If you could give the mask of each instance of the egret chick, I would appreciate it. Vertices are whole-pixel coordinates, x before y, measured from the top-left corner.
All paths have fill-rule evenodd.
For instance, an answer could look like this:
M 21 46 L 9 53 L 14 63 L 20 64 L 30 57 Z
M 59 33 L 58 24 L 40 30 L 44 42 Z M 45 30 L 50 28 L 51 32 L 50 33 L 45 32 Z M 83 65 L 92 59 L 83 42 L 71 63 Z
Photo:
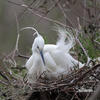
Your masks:
M 74 45 L 75 44 L 74 37 L 68 33 L 65 29 L 59 27 L 58 29 L 57 29 L 59 33 L 58 37 L 59 36 L 58 40 L 55 46 L 55 44 L 44 44 L 44 40 L 42 36 L 37 32 L 37 30 L 32 27 L 25 27 L 27 28 L 23 28 L 22 30 L 27 29 L 31 29 L 36 31 L 37 36 L 34 41 L 32 47 L 32 54 L 31 56 L 26 63 L 26 65 L 25 65 L 28 70 L 28 81 L 32 83 L 36 81 L 45 70 L 45 74 L 48 79 L 52 79 L 57 78 L 62 75 L 65 75 L 69 73 L 73 67 L 79 65 L 79 69 L 80 68 L 84 65 L 83 64 L 72 57 L 69 52 L 70 50 Z M 67 37 L 67 42 L 66 40 Z

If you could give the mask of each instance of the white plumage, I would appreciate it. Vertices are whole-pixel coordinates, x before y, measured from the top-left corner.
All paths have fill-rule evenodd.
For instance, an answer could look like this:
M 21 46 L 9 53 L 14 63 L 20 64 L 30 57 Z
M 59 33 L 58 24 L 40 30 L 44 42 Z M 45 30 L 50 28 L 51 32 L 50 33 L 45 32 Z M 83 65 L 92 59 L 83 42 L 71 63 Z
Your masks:
M 58 35 L 59 37 L 57 42 L 56 45 L 52 44 L 44 44 L 44 40 L 42 36 L 37 32 L 37 30 L 32 27 L 25 27 L 27 28 L 23 28 L 22 30 L 27 29 L 31 29 L 36 31 L 37 36 L 34 41 L 32 47 L 32 54 L 31 56 L 26 63 L 26 65 L 25 65 L 28 71 L 28 76 L 27 74 L 28 80 L 28 81 L 32 83 L 36 81 L 45 70 L 45 73 L 46 77 L 50 78 L 48 79 L 58 78 L 59 76 L 68 74 L 74 66 L 78 66 L 78 64 L 80 69 L 83 65 L 83 64 L 72 57 L 69 52 L 72 47 L 74 46 L 75 42 L 73 35 L 69 34 L 64 28 L 60 28 L 60 26 L 58 29 L 59 35 Z M 66 39 L 67 37 L 67 41 Z

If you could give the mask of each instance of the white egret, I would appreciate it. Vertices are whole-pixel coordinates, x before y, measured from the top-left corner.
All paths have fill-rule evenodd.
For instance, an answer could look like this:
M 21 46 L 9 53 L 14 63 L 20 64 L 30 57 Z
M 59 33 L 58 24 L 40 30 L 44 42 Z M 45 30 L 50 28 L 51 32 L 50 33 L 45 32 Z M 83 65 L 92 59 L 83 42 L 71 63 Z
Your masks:
M 44 41 L 43 37 L 39 34 L 37 30 L 32 27 L 26 27 L 21 30 L 27 29 L 31 29 L 36 31 L 37 36 L 34 40 L 32 47 L 32 54 L 31 56 L 26 63 L 26 65 L 25 65 L 28 70 L 28 81 L 32 83 L 36 81 L 44 71 L 46 72 L 45 75 L 50 79 L 54 78 L 58 78 L 58 76 L 69 74 L 67 73 L 70 72 L 73 67 L 79 65 L 79 68 L 83 66 L 83 64 L 72 57 L 69 52 L 72 47 L 74 46 L 75 42 L 74 37 L 68 33 L 65 29 L 59 27 L 58 29 L 59 35 L 58 35 L 59 37 L 57 42 L 55 46 L 55 44 L 45 44 Z M 66 39 L 67 37 L 67 41 Z

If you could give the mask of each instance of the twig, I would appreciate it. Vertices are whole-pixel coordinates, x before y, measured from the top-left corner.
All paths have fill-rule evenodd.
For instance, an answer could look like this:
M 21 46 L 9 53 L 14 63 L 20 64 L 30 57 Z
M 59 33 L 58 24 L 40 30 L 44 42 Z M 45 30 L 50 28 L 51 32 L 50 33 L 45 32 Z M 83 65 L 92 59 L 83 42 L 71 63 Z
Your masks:
M 96 91 L 94 93 L 88 100 L 99 100 L 100 98 L 100 82 L 99 84 Z
M 15 50 L 18 51 L 18 47 L 19 41 L 20 33 L 19 29 L 20 30 L 19 28 L 19 24 L 17 16 L 16 17 L 17 30 L 17 35 L 18 33 L 16 43 Z
M 81 100 L 78 96 L 76 92 L 75 96 L 76 95 L 77 100 Z
M 64 27 L 68 27 L 69 29 L 69 26 L 67 26 L 64 24 L 56 20 L 51 19 L 43 15 L 36 12 L 37 11 L 32 9 L 34 8 L 31 8 L 24 4 L 20 4 L 7 0 L 8 2 L 21 7 L 29 9 L 27 10 L 29 11 L 33 14 L 48 21 L 55 23 Z
M 53 8 L 54 10 L 54 8 L 57 4 L 57 3 L 61 1 L 62 0 L 57 0 L 48 10 L 47 12 L 50 12 Z M 53 1 L 54 0 L 52 0 L 52 1 Z
M 11 65 L 12 63 L 16 68 L 17 65 L 15 60 L 15 56 L 17 52 L 18 54 L 18 44 L 20 35 L 19 34 L 19 25 L 18 20 L 16 15 L 15 13 L 16 21 L 17 26 L 16 24 L 17 28 L 17 32 L 18 36 L 17 34 L 16 44 L 14 50 L 8 55 L 4 58 L 4 61 L 8 61 Z
M 71 99 L 72 100 L 74 100 L 74 98 L 77 93 L 78 92 L 75 92 Z
M 26 56 L 18 53 L 18 55 L 17 56 L 21 58 L 28 59 L 29 59 L 29 56 Z
M 8 75 L 4 75 L 4 73 L 7 74 L 4 72 L 5 73 L 1 72 L 0 71 L 0 76 L 2 76 L 7 82 L 6 84 L 4 81 L 0 82 L 6 85 L 9 84 L 11 84 L 11 82 L 7 76 Z
M 91 94 L 91 92 L 89 92 L 86 97 L 85 100 L 89 100 L 88 99 Z M 97 84 L 96 80 L 92 86 L 92 88 L 95 86 L 96 86 L 96 82 Z M 93 90 L 94 89 L 92 89 L 92 90 Z
M 94 75 L 90 75 L 92 76 L 98 80 L 100 81 L 100 77 L 97 76 L 93 74 Z
M 48 14 L 48 12 L 49 14 L 51 10 L 55 7 L 56 7 L 57 3 L 61 0 L 56 1 L 50 8 L 47 8 L 49 9 L 45 12 L 44 16 L 45 18 Z M 36 24 L 40 22 L 42 18 L 41 16 L 40 18 L 36 23 Z M 35 25 L 34 24 L 34 26 L 35 26 Z
M 4 82 L 5 81 L 0 80 L 0 84 L 2 84 L 8 86 L 8 83 Z M 0 92 L 1 92 L 1 91 L 0 90 Z
M 100 44 L 100 42 L 95 40 L 93 41 L 98 44 L 99 46 Z
M 15 48 L 13 54 L 12 58 L 14 58 L 16 53 L 17 51 L 18 53 L 18 47 L 20 34 L 19 33 L 19 25 L 17 15 L 15 13 L 16 21 L 17 32 L 17 36 Z
M 67 19 L 72 26 L 73 27 L 74 26 L 71 20 L 69 20 L 69 19 L 66 14 L 66 13 L 60 3 L 58 2 L 57 4 L 60 9 L 62 12 L 65 18 L 66 22 L 67 21 Z M 67 22 L 66 23 L 66 27 L 67 26 Z M 55 3 L 55 0 L 51 0 L 54 1 Z
M 78 42 L 84 53 L 87 58 L 87 61 L 86 66 L 88 66 L 88 64 L 89 64 L 91 60 L 86 51 L 82 44 L 78 38 L 78 34 L 79 32 L 80 31 L 76 30 L 76 37 L 75 37 L 77 42 Z
M 0 73 L 0 74 L 2 77 L 8 81 L 10 80 L 1 72 Z
M 100 64 L 95 65 L 94 67 L 91 68 L 85 72 L 81 76 L 75 79 L 73 82 L 69 82 L 65 84 L 61 84 L 61 83 L 59 84 L 57 83 L 53 85 L 51 82 L 50 86 L 49 85 L 46 85 L 47 87 L 45 90 L 44 89 L 42 91 L 49 91 L 49 90 L 54 90 L 57 89 L 59 87 L 59 90 L 60 88 L 65 87 L 68 88 L 68 87 L 73 87 L 73 86 L 76 86 L 78 82 L 78 83 L 83 80 L 88 75 L 90 76 L 91 75 L 91 73 L 93 70 L 97 69 L 98 67 L 100 67 Z M 71 81 L 71 80 L 70 80 Z M 67 86 L 67 87 L 66 86 Z
M 27 10 L 27 9 L 28 8 L 24 9 L 24 10 L 19 16 L 18 14 L 18 18 L 22 16 Z M 36 0 L 34 0 L 27 6 L 31 7 Z
M 10 69 L 15 69 L 22 70 L 27 68 L 24 67 L 13 67 Z
M 73 83 L 75 84 L 80 81 L 85 77 L 86 77 L 87 73 L 89 75 L 91 75 L 91 73 L 93 70 L 98 68 L 99 66 L 100 68 L 100 64 L 99 64 L 95 65 L 95 66 L 91 68 L 82 75 L 76 80 L 77 81 Z

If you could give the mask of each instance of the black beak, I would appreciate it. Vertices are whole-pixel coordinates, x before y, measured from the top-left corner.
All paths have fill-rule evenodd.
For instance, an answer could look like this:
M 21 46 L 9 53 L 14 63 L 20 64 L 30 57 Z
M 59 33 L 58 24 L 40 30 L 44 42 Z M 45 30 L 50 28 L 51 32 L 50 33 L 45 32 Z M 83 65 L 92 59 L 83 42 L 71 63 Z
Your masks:
M 42 60 L 45 66 L 45 60 L 44 59 L 43 52 L 41 50 L 40 53 Z

